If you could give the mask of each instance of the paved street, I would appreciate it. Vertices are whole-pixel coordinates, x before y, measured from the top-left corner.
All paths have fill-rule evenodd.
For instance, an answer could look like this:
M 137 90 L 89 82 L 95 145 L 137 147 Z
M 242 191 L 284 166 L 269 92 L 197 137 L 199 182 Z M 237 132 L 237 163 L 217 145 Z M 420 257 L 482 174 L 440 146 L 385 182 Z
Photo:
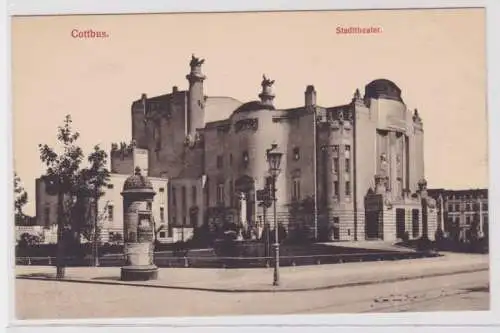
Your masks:
M 489 309 L 488 271 L 475 272 L 380 284 L 312 291 L 271 293 L 218 293 L 214 292 L 114 285 L 108 285 L 28 280 L 16 280 L 16 310 L 18 319 L 70 319 L 74 318 L 190 316 L 234 315 L 283 314 L 352 313 L 372 312 L 485 310 Z

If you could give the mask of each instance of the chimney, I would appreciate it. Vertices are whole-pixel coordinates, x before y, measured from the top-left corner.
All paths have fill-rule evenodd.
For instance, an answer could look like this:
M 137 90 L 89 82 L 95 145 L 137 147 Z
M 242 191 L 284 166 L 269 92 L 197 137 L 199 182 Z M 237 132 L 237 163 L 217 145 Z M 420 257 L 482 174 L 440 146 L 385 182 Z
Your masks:
M 311 106 L 315 106 L 316 104 L 316 93 L 315 89 L 313 85 L 308 85 L 305 92 L 305 105 L 306 107 Z

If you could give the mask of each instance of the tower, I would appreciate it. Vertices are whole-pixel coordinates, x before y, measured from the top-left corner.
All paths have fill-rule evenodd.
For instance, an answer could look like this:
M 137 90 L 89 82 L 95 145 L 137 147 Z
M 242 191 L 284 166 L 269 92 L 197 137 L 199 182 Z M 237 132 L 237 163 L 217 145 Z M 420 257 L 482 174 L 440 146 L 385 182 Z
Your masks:
M 275 97 L 275 94 L 273 93 L 272 86 L 273 85 L 275 81 L 267 78 L 266 75 L 263 75 L 263 79 L 261 84 L 262 88 L 262 92 L 258 95 L 261 100 L 262 104 L 266 105 L 273 106 L 273 101 Z
M 315 89 L 313 85 L 308 85 L 305 92 L 305 105 L 306 107 L 311 106 L 316 106 L 316 93 Z
M 207 77 L 201 72 L 201 66 L 206 60 L 195 57 L 193 54 L 190 62 L 191 72 L 185 77 L 189 82 L 189 93 L 186 113 L 187 133 L 186 134 L 194 137 L 196 129 L 204 127 L 204 108 L 205 100 L 203 86 L 203 82 Z
M 147 148 L 146 128 L 145 123 L 145 116 L 147 104 L 147 95 L 142 93 L 141 99 L 133 103 L 131 108 L 132 118 L 132 138 L 136 143 L 137 147 L 142 148 Z

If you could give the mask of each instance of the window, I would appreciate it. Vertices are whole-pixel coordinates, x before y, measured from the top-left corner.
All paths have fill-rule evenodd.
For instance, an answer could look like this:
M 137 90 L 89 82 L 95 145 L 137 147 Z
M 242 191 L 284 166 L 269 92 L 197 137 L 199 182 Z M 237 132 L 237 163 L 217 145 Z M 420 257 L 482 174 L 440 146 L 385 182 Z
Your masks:
M 466 211 L 470 211 L 471 209 L 470 203 L 467 203 L 466 206 Z
M 165 221 L 164 214 L 164 207 L 160 207 L 160 221 L 163 222 Z
M 160 204 L 164 205 L 165 201 L 164 188 L 159 188 L 160 198 Z
M 350 181 L 346 181 L 345 184 L 345 194 L 346 196 L 350 196 L 351 194 Z
M 225 184 L 221 183 L 217 185 L 217 203 L 220 204 L 224 204 L 224 199 L 225 193 L 224 189 L 224 185 Z
M 484 210 L 488 210 L 488 203 L 483 203 L 482 206 L 483 211 Z
M 339 151 L 339 145 L 333 145 L 332 148 L 334 153 L 338 153 Z
M 48 226 L 50 225 L 50 207 L 45 207 L 44 212 L 45 225 Z
M 466 216 L 466 225 L 470 225 L 471 223 L 471 217 L 470 216 Z
M 147 203 L 147 210 L 152 211 L 152 202 L 150 201 L 148 202 Z
M 112 184 L 108 184 L 107 187 L 109 189 L 113 189 L 114 187 L 114 185 Z
M 113 221 L 114 217 L 114 209 L 113 205 L 108 205 L 108 221 Z
M 223 167 L 223 157 L 222 155 L 218 155 L 217 158 L 217 167 L 218 169 L 222 169 Z
M 460 205 L 459 204 L 455 204 L 455 211 L 460 211 Z
M 351 159 L 347 158 L 345 160 L 345 171 L 346 173 L 350 173 L 350 160 Z
M 414 238 L 418 237 L 419 233 L 419 217 L 420 213 L 418 209 L 412 209 L 412 228 L 413 238 Z
M 173 228 L 171 224 L 169 224 L 168 227 L 168 237 L 172 237 L 173 235 Z
M 448 206 L 448 211 L 451 212 L 453 211 L 453 206 L 454 205 L 450 204 Z
M 247 151 L 245 151 L 242 153 L 242 157 L 243 165 L 246 166 L 247 166 L 249 161 L 249 155 Z
M 166 232 L 164 231 L 160 231 L 159 236 L 161 238 L 165 238 L 166 236 Z
M 172 193 L 171 191 L 172 197 L 172 206 L 174 206 L 175 208 L 176 204 L 176 188 L 174 187 L 172 187 Z
M 299 160 L 300 158 L 300 149 L 297 147 L 296 146 L 293 150 L 293 154 L 294 160 Z
M 334 158 L 333 161 L 333 171 L 336 175 L 339 171 L 339 160 L 338 158 Z
M 405 227 L 405 209 L 397 208 L 396 211 L 396 237 L 401 239 L 404 238 L 405 232 L 406 232 Z
M 187 205 L 186 199 L 187 199 L 186 193 L 187 195 L 186 191 L 186 187 L 184 185 L 182 188 L 182 208 L 185 215 L 186 211 Z
M 344 152 L 346 159 L 350 157 L 350 145 L 345 145 L 344 147 L 345 153 Z
M 300 179 L 295 179 L 293 180 L 292 193 L 292 201 L 296 201 L 300 200 L 301 195 L 300 194 Z
M 337 196 L 339 195 L 339 185 L 338 181 L 334 181 L 334 195 Z
M 234 184 L 232 178 L 229 182 L 230 205 L 232 208 L 234 204 L 235 195 L 234 188 Z
M 197 205 L 197 188 L 196 186 L 192 186 L 192 205 Z

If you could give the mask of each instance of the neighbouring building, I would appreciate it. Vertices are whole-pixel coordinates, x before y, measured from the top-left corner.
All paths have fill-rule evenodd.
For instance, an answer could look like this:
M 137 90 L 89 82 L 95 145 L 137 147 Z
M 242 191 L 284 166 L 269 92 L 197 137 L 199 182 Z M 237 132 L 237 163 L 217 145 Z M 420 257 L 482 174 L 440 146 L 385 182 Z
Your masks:
M 113 144 L 110 156 L 111 160 L 111 172 L 108 184 L 103 190 L 104 194 L 98 199 L 97 219 L 100 232 L 99 239 L 101 243 L 119 243 L 123 241 L 123 200 L 121 194 L 125 180 L 134 173 L 136 166 L 147 172 L 147 165 L 148 151 L 135 148 L 131 145 L 123 144 Z M 149 177 L 156 193 L 151 207 L 157 240 L 163 242 L 176 242 L 179 235 L 173 232 L 172 226 L 168 224 L 167 194 L 168 180 L 163 178 L 155 177 Z M 36 182 L 36 199 L 37 225 L 48 228 L 57 224 L 57 196 L 47 193 L 44 181 L 40 177 Z
M 417 110 L 410 110 L 403 101 L 400 87 L 387 79 L 378 79 L 366 84 L 363 96 L 356 88 L 352 98 L 341 106 L 325 107 L 316 104 L 317 93 L 313 85 L 305 87 L 304 104 L 295 108 L 281 109 L 274 104 L 273 80 L 263 77 L 259 99 L 243 103 L 230 97 L 211 97 L 205 95 L 204 86 L 205 76 L 202 71 L 203 60 L 193 55 L 190 64 L 191 71 L 187 74 L 188 89 L 180 91 L 175 85 L 169 94 L 151 97 L 144 94 L 131 106 L 133 150 L 139 153 L 149 176 L 169 179 L 168 202 L 169 222 L 175 230 L 189 230 L 207 224 L 212 228 L 231 222 L 242 225 L 255 231 L 257 238 L 264 227 L 262 222 L 271 220 L 271 209 L 264 217 L 256 197 L 257 190 L 264 188 L 268 178 L 268 165 L 266 161 L 266 150 L 275 144 L 284 152 L 280 175 L 277 180 L 278 220 L 290 233 L 316 229 L 320 238 L 339 240 L 381 239 L 391 241 L 406 238 L 414 239 L 423 236 L 433 239 L 437 230 L 437 213 L 434 200 L 427 194 L 424 170 L 424 140 L 423 123 Z
M 429 196 L 435 199 L 437 203 L 438 217 L 438 222 L 441 226 L 446 236 L 450 237 L 461 242 L 466 242 L 470 240 L 470 233 L 473 228 L 477 228 L 475 231 L 478 237 L 488 237 L 489 226 L 488 213 L 488 189 L 464 189 L 458 190 L 436 189 L 428 189 Z

